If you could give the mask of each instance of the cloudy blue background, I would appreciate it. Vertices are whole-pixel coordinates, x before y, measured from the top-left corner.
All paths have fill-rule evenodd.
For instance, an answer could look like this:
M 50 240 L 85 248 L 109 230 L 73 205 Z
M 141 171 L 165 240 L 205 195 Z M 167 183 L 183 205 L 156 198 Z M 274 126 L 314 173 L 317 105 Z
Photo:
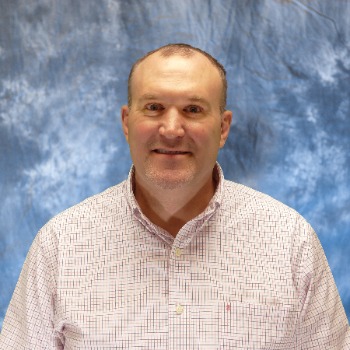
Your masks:
M 229 142 L 219 157 L 227 178 L 243 183 L 267 193 L 296 209 L 310 222 L 317 232 L 325 250 L 347 313 L 350 317 L 350 101 L 350 1 L 342 0 L 283 1 L 273 0 L 158 0 L 0 0 L 0 323 L 0 327 L 28 249 L 38 229 L 55 214 L 87 197 L 121 181 L 126 177 L 131 163 L 119 122 L 119 109 L 127 100 L 127 76 L 132 62 L 149 50 L 170 42 L 186 42 L 206 50 L 218 58 L 227 68 L 229 87 L 228 107 L 235 113 Z

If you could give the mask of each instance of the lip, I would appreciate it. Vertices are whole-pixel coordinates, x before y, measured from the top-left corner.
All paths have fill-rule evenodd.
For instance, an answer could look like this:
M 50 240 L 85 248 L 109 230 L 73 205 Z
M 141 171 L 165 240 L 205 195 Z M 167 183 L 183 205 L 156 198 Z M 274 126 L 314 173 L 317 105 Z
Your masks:
M 151 151 L 157 154 L 169 156 L 175 156 L 186 155 L 190 153 L 191 152 L 181 150 L 177 150 L 161 149 L 154 149 Z

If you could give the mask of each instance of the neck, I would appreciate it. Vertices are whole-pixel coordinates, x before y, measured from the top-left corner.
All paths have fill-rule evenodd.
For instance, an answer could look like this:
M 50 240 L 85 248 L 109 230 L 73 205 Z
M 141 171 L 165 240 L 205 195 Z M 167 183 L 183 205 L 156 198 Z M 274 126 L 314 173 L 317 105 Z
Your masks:
M 175 189 L 168 189 L 150 188 L 146 188 L 135 182 L 134 191 L 135 197 L 142 211 L 153 223 L 167 231 L 175 237 L 181 228 L 189 221 L 204 211 L 214 194 L 216 186 L 216 182 L 214 176 L 198 189 L 194 189 L 193 186 L 185 186 Z

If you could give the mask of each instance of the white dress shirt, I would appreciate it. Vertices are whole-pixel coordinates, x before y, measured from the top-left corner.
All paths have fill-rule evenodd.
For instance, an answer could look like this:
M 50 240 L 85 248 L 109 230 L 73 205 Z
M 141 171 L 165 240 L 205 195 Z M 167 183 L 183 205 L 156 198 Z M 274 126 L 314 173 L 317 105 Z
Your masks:
M 217 164 L 218 187 L 215 194 L 205 211 L 182 227 L 176 238 L 153 224 L 142 214 L 132 192 L 133 170 L 126 181 L 84 201 L 56 216 L 40 230 L 29 252 L 5 318 L 0 340 L 0 350 L 43 349 L 136 349 L 199 350 L 238 349 L 333 350 L 350 349 L 350 334 L 349 325 L 329 267 L 318 238 L 312 229 L 299 214 L 272 198 L 239 184 L 224 180 L 221 169 Z

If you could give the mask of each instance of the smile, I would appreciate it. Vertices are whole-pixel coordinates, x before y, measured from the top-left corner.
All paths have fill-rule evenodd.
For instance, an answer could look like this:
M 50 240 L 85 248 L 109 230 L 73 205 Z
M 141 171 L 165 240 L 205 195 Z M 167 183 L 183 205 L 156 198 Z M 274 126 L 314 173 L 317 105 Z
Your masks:
M 182 155 L 190 153 L 185 151 L 171 150 L 160 149 L 156 149 L 152 151 L 159 154 L 172 155 Z

